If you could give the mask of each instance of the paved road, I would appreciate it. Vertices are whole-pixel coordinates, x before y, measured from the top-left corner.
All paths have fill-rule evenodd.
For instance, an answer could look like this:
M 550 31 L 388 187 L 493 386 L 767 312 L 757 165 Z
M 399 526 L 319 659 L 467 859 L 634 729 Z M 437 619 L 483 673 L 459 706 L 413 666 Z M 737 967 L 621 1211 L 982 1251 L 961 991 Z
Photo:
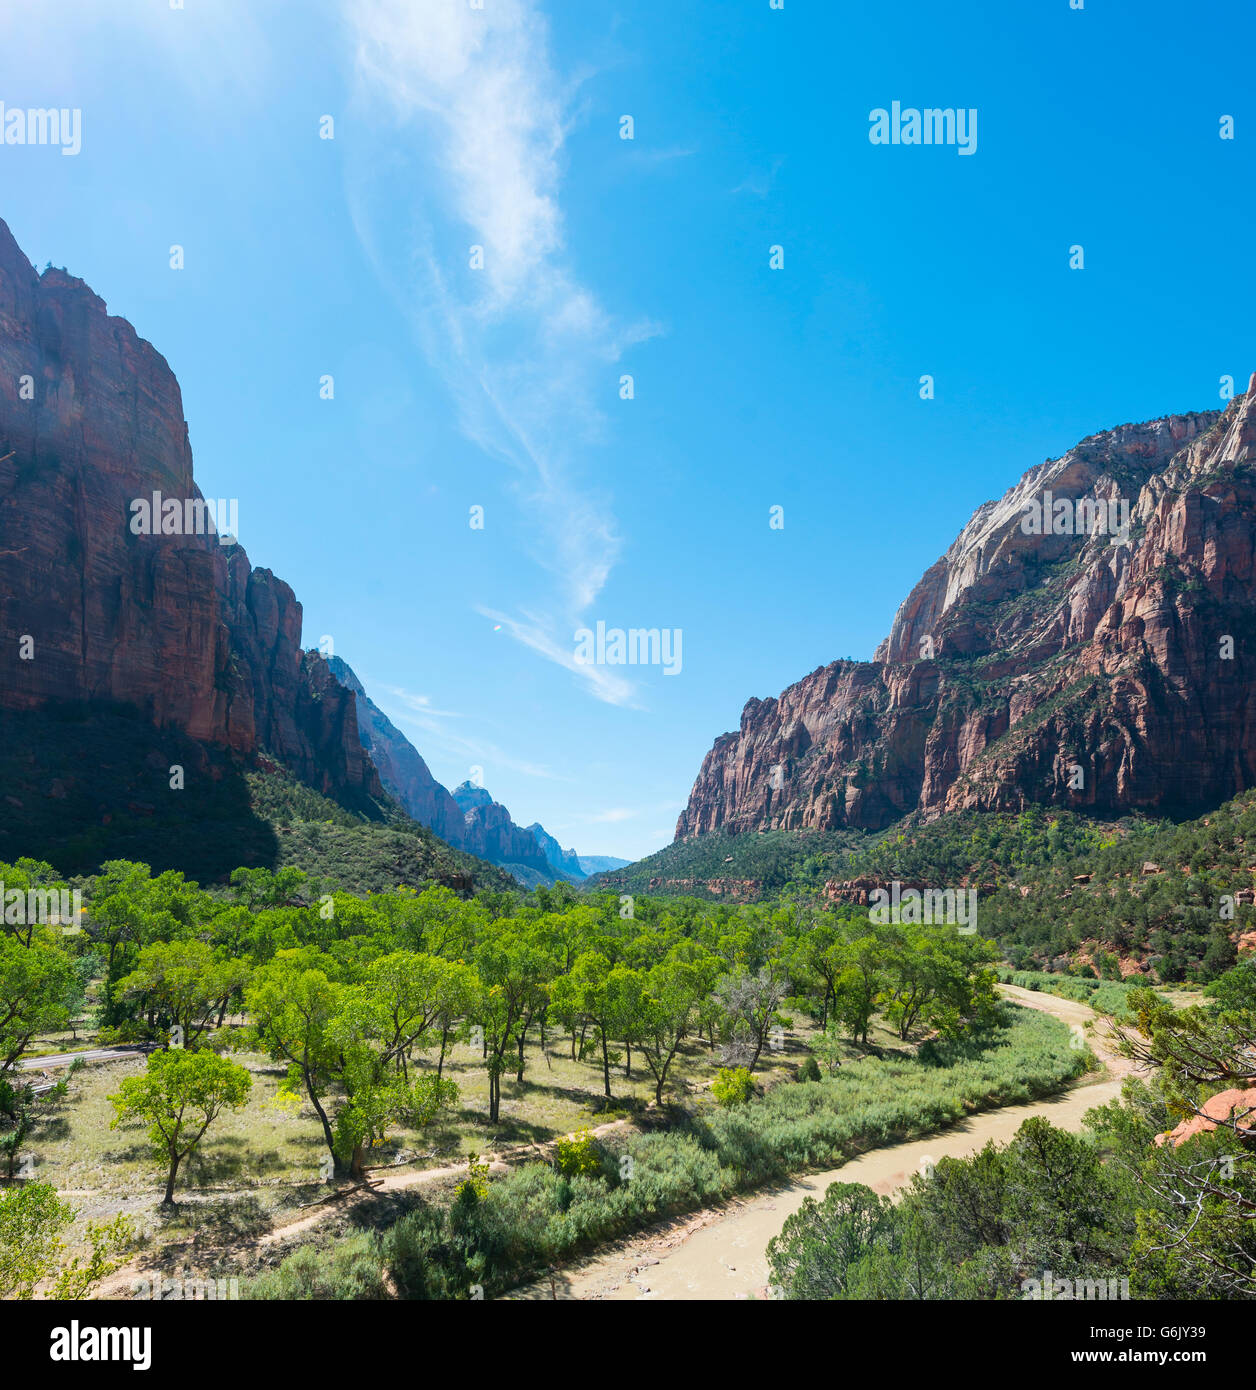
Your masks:
M 120 1059 L 152 1050 L 154 1044 L 133 1044 L 97 1049 L 91 1049 L 20 1059 L 17 1064 L 17 1069 L 27 1071 L 67 1066 L 76 1060 L 94 1062 Z

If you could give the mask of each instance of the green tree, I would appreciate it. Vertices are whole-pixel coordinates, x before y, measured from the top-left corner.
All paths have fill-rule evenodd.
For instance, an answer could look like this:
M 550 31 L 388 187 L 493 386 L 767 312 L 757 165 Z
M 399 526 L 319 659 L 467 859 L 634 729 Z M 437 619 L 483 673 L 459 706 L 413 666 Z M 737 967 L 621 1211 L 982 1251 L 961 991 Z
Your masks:
M 245 1067 L 211 1052 L 178 1049 L 151 1054 L 145 1075 L 124 1078 L 118 1092 L 108 1098 L 115 1108 L 113 1127 L 134 1119 L 149 1124 L 149 1138 L 155 1154 L 169 1165 L 163 1205 L 173 1205 L 175 1184 L 180 1164 L 195 1150 L 209 1127 L 224 1109 L 238 1109 L 246 1103 L 253 1083 Z
M 246 1007 L 252 1021 L 252 1034 L 272 1058 L 289 1063 L 289 1089 L 303 1089 L 319 1121 L 328 1151 L 336 1162 L 337 1144 L 325 1102 L 341 1061 L 328 1030 L 340 1007 L 344 987 L 330 980 L 324 970 L 311 967 L 309 954 L 285 950 L 256 974 L 246 994 Z
M 198 940 L 180 940 L 154 943 L 141 948 L 135 969 L 116 983 L 116 998 L 138 1001 L 152 1023 L 165 1030 L 180 1028 L 183 1045 L 191 1045 L 222 1016 L 232 993 L 246 982 L 249 973 L 246 962 L 220 958 L 212 947 Z
M 616 991 L 611 985 L 612 965 L 601 951 L 592 950 L 581 953 L 568 974 L 557 978 L 551 988 L 553 1006 L 560 1016 L 596 1030 L 601 1055 L 604 1091 L 607 1100 L 612 1097 L 610 1074 L 612 1059 L 610 1041 L 615 1036 L 620 1002 Z
M 640 1043 L 641 1049 L 655 1081 L 655 1101 L 662 1106 L 663 1092 L 671 1066 L 692 1026 L 698 1003 L 705 992 L 706 983 L 698 967 L 681 960 L 670 959 L 646 971 L 643 1016 Z
M 499 1123 L 502 1077 L 507 1068 L 506 1052 L 512 1045 L 518 1048 L 518 1076 L 522 1077 L 523 1040 L 529 1020 L 546 1005 L 549 995 L 546 985 L 553 972 L 553 959 L 519 928 L 498 923 L 474 952 L 474 962 L 481 984 L 474 1015 L 483 1032 L 490 1087 L 490 1123 Z
M 76 1301 L 85 1299 L 94 1285 L 118 1267 L 120 1254 L 134 1238 L 133 1224 L 123 1215 L 102 1223 L 88 1223 L 86 1235 L 91 1254 L 62 1263 L 63 1235 L 77 1215 L 50 1184 L 27 1183 L 0 1191 L 0 1299 L 31 1300 L 40 1281 L 56 1276 L 49 1297 Z
M 40 1183 L 29 1183 L 0 1191 L 0 1298 L 31 1299 L 39 1282 L 53 1273 L 57 1267 L 62 1246 L 61 1233 L 72 1223 L 75 1213 L 71 1206 L 60 1199 L 52 1186 Z
M 807 1197 L 801 1208 L 787 1219 L 780 1233 L 770 1241 L 766 1250 L 773 1284 L 790 1300 L 834 1300 L 848 1296 L 848 1270 L 875 1247 L 890 1240 L 894 1222 L 893 1202 L 860 1184 L 837 1182 L 829 1186 L 821 1203 Z
M 68 1013 L 66 1001 L 74 997 L 77 978 L 72 959 L 58 946 L 37 938 L 25 946 L 15 935 L 0 936 L 0 1075 L 12 1069 L 33 1038 L 42 1032 L 64 1027 Z

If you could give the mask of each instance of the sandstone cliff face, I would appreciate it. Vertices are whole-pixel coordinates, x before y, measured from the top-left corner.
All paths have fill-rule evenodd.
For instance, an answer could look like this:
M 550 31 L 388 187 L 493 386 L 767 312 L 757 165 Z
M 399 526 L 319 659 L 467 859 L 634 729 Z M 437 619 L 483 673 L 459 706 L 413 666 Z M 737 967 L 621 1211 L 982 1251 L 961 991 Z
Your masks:
M 6 653 L 0 707 L 31 710 L 52 701 L 114 702 L 138 708 L 156 728 L 172 728 L 249 756 L 265 749 L 322 792 L 379 795 L 383 789 L 358 737 L 354 696 L 335 681 L 321 656 L 301 651 L 301 609 L 290 588 L 266 569 L 252 569 L 243 549 L 211 535 L 132 535 L 130 502 L 158 491 L 166 498 L 199 499 L 179 387 L 166 361 L 81 281 L 55 269 L 38 276 L 0 221 L 0 649 Z
M 446 788 L 434 778 L 418 751 L 371 700 L 353 670 L 340 657 L 331 657 L 327 663 L 336 679 L 356 696 L 356 710 L 360 741 L 378 771 L 385 789 L 394 796 L 411 817 L 431 829 L 447 843 L 458 848 L 467 847 L 463 812 Z
M 1251 692 L 1256 636 L 1256 376 L 1247 393 L 1219 412 L 1174 416 L 1093 436 L 1062 457 L 1031 470 L 999 501 L 985 504 L 910 593 L 871 663 L 838 662 L 814 672 L 773 699 L 748 701 L 738 731 L 721 736 L 705 759 L 677 829 L 677 839 L 714 830 L 884 828 L 911 811 L 931 816 L 958 808 L 1017 810 L 1034 801 L 1109 814 L 1135 809 L 1195 814 L 1251 786 L 1256 777 L 1256 700 Z M 1025 534 L 1026 505 L 1049 494 L 1067 502 L 1075 533 Z M 1130 527 L 1124 543 L 1087 525 L 1074 503 L 1128 502 Z

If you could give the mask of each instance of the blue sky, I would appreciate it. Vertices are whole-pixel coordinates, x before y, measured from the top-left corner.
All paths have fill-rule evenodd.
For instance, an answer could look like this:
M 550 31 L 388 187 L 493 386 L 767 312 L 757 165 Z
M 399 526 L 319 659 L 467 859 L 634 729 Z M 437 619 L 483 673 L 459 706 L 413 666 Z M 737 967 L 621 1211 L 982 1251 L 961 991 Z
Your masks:
M 899 602 L 981 502 L 1086 435 L 1122 422 L 1217 405 L 1222 375 L 1244 387 L 1253 367 L 1252 11 L 1244 6 L 1106 0 L 949 0 L 945 5 L 746 0 L 445 0 L 184 0 L 49 0 L 0 15 L 0 101 L 83 109 L 82 153 L 0 145 L 0 210 L 29 256 L 81 275 L 167 357 L 180 379 L 202 491 L 240 500 L 240 536 L 252 560 L 288 580 L 304 604 L 307 646 L 326 635 L 450 787 L 474 769 L 521 824 L 537 820 L 579 852 L 640 856 L 667 843 L 704 753 L 751 696 L 767 697 L 833 658 L 870 656 Z M 869 111 L 892 103 L 977 109 L 978 149 L 871 145 Z M 682 630 L 683 668 L 578 666 L 573 632 L 596 624 Z M 1068 269 L 1072 244 L 1085 246 L 1085 270 Z M 921 375 L 935 377 L 935 399 L 919 400 Z

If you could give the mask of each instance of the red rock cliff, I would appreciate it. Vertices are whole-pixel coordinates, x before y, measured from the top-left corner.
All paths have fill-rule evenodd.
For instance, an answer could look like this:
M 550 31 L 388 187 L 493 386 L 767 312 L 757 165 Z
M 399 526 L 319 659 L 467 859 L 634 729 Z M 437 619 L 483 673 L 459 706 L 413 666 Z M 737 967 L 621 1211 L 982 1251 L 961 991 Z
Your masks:
M 195 738 L 249 755 L 265 748 L 320 791 L 381 793 L 378 777 L 358 738 L 354 696 L 334 679 L 321 657 L 301 649 L 301 608 L 289 587 L 266 569 L 252 569 L 244 550 L 213 535 L 132 535 L 130 502 L 158 491 L 166 498 L 200 499 L 178 384 L 164 358 L 83 283 L 59 270 L 37 274 L 0 221 L 0 651 L 4 652 L 0 707 L 26 710 L 54 700 L 121 703 L 139 708 L 157 728 L 177 727 Z M 21 638 L 32 638 L 33 657 L 21 659 Z
M 1256 782 L 1256 700 L 1251 685 L 1256 645 L 1256 390 L 1254 385 L 1224 411 L 1170 417 L 1093 436 L 1062 457 L 1031 470 L 1002 499 L 981 506 L 951 547 L 912 590 L 871 663 L 838 662 L 815 671 L 774 699 L 748 701 L 738 731 L 721 736 L 705 759 L 677 827 L 677 839 L 716 830 L 853 826 L 880 830 L 913 810 L 932 815 L 963 807 L 1016 810 L 1034 801 L 1111 814 L 1137 808 L 1187 814 L 1215 805 Z M 1114 545 L 1111 533 L 1025 534 L 1026 506 L 1049 493 L 1073 506 L 1079 500 L 1129 502 L 1128 540 Z

